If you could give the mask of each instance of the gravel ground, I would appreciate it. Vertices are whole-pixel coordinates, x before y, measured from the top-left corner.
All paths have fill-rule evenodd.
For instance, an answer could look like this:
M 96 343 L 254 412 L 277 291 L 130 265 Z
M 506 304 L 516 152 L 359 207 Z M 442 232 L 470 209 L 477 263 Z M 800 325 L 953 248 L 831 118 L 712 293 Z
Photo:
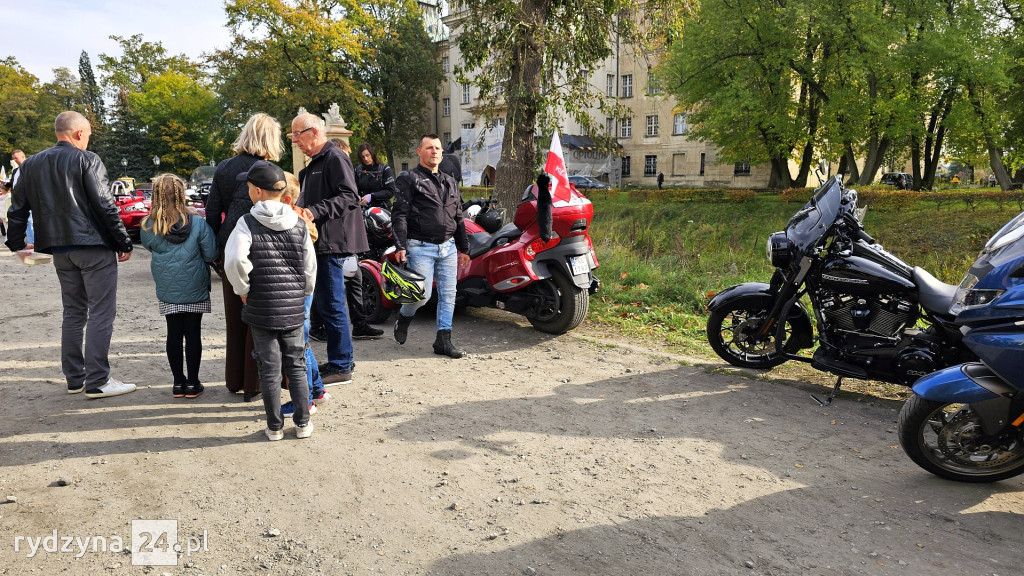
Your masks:
M 53 266 L 24 267 L 12 256 L 0 260 L 0 281 L 6 294 L 0 313 L 0 574 L 243 574 L 732 575 L 1020 575 L 1024 477 L 986 486 L 946 482 L 921 471 L 902 454 L 894 431 L 898 404 L 863 396 L 843 396 L 827 409 L 816 406 L 797 382 L 765 383 L 751 374 L 690 361 L 587 325 L 560 338 L 538 333 L 520 318 L 491 310 L 456 316 L 454 340 L 470 353 L 457 362 L 432 355 L 433 322 L 418 317 L 404 347 L 387 338 L 355 343 L 358 366 L 353 383 L 329 388 L 334 399 L 319 406 L 312 439 L 297 441 L 289 424 L 284 442 L 265 441 L 262 403 L 245 403 L 222 386 L 223 320 L 218 311 L 204 318 L 204 395 L 194 400 L 172 399 L 163 346 L 164 324 L 157 311 L 146 251 L 140 249 L 120 268 L 119 309 L 111 355 L 114 376 L 140 385 L 136 393 L 97 402 L 66 394 L 59 361 L 60 300 Z M 133 566 L 133 555 L 109 548 L 130 548 L 133 529 L 157 533 L 171 525 L 137 524 L 141 520 L 173 520 L 182 553 L 162 555 L 171 565 Z M 152 543 L 157 553 L 175 542 L 171 534 Z M 222 308 L 215 279 L 214 310 Z

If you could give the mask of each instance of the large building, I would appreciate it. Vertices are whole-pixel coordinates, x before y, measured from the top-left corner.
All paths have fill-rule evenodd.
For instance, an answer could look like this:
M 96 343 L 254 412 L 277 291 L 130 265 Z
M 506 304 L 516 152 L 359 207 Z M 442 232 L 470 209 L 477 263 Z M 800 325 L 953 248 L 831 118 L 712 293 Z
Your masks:
M 665 185 L 741 188 L 761 188 L 767 186 L 770 174 L 770 165 L 720 164 L 714 145 L 689 139 L 685 114 L 675 111 L 675 100 L 662 91 L 653 68 L 657 57 L 624 44 L 613 48 L 613 54 L 596 68 L 591 79 L 593 87 L 628 109 L 629 113 L 621 118 L 605 118 L 603 130 L 614 135 L 620 147 L 619 153 L 611 155 L 598 152 L 582 126 L 570 119 L 565 119 L 561 124 L 563 150 L 569 172 L 593 177 L 616 186 L 655 186 L 658 173 L 663 173 Z M 466 11 L 456 11 L 442 18 L 438 0 L 420 0 L 427 28 L 436 45 L 445 79 L 428 120 L 427 129 L 438 134 L 446 146 L 466 136 L 460 143 L 470 147 L 474 138 L 481 144 L 486 122 L 476 87 L 456 82 L 454 68 L 461 60 L 457 40 L 462 21 L 469 15 Z M 493 166 L 467 179 L 468 184 L 493 182 Z M 492 124 L 498 129 L 492 132 L 491 143 L 499 141 L 505 120 L 500 108 Z M 407 169 L 415 158 L 400 158 L 395 169 Z M 544 135 L 540 139 L 546 144 L 551 135 Z M 473 164 L 464 162 L 464 168 Z

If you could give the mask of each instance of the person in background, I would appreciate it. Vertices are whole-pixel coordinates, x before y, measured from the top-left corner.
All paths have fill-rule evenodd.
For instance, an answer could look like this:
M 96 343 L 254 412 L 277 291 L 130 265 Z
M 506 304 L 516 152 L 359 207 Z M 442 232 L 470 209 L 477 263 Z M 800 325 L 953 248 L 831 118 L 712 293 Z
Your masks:
M 236 156 L 221 162 L 216 168 L 206 208 L 206 220 L 216 235 L 219 248 L 223 251 L 231 234 L 239 219 L 249 212 L 253 205 L 246 183 L 237 181 L 238 175 L 245 172 L 260 160 L 278 161 L 284 151 L 280 124 L 275 119 L 264 113 L 258 113 L 249 118 L 233 145 Z M 233 291 L 222 270 L 217 271 L 221 274 L 226 326 L 225 376 L 226 387 L 232 392 L 242 391 L 245 402 L 253 400 L 259 393 L 258 369 L 253 354 L 253 342 L 250 328 L 242 321 L 243 302 Z
M 63 309 L 61 336 L 61 363 L 69 394 L 83 393 L 90 399 L 105 398 L 133 392 L 137 386 L 111 378 L 108 355 L 116 312 L 117 263 L 129 260 L 133 246 L 109 190 L 106 170 L 98 155 L 87 150 L 92 130 L 88 119 L 78 112 L 66 111 L 57 116 L 54 125 L 57 144 L 32 156 L 19 167 L 20 176 L 13 188 L 6 245 L 12 252 L 26 249 L 26 233 L 30 212 L 36 216 L 35 250 L 53 255 L 53 262 L 60 284 Z
M 267 417 L 266 437 L 273 442 L 284 437 L 281 401 L 282 370 L 288 379 L 289 393 L 294 407 L 293 418 L 297 438 L 308 438 L 313 431 L 308 403 L 309 394 L 306 372 L 304 325 L 305 317 L 305 297 L 313 294 L 317 272 L 313 243 L 305 223 L 292 208 L 284 172 L 278 166 L 260 160 L 237 178 L 246 182 L 253 205 L 249 213 L 238 220 L 225 247 L 224 271 L 233 289 L 244 305 L 241 319 L 250 325 L 258 361 L 264 406 Z
M 0 199 L 0 206 L 4 206 L 9 203 L 9 195 L 20 177 L 20 168 L 26 158 L 25 154 L 21 149 L 17 149 L 12 152 L 12 168 L 11 177 L 7 184 L 0 190 L 8 195 L 6 199 Z M 26 232 L 27 248 L 33 248 L 34 244 L 34 220 L 30 211 L 28 218 Z M 3 208 L 3 217 L 0 217 L 0 221 L 5 221 L 7 208 Z M 6 236 L 6 230 L 2 234 Z
M 657 185 L 659 190 L 663 188 L 664 178 L 665 180 L 663 172 L 659 171 L 657 175 Z
M 355 170 L 357 186 L 361 197 L 361 204 L 373 207 L 382 207 L 390 210 L 392 199 L 397 191 L 393 169 L 388 164 L 380 162 L 371 144 L 363 142 L 357 148 L 359 163 Z
M 469 265 L 469 243 L 463 219 L 458 187 L 454 179 L 438 169 L 443 155 L 441 142 L 437 134 L 425 134 L 416 149 L 421 163 L 398 180 L 398 188 L 392 220 L 397 250 L 396 255 L 399 262 L 408 262 L 408 267 L 427 278 L 424 300 L 401 306 L 394 330 L 394 338 L 400 345 L 405 343 L 409 326 L 416 311 L 430 299 L 432 279 L 436 285 L 438 294 L 436 327 L 437 333 L 433 348 L 435 354 L 461 359 L 463 353 L 452 344 L 451 337 L 458 269 Z
M 160 313 L 165 317 L 167 328 L 166 353 L 173 378 L 172 397 L 196 398 L 205 390 L 198 378 L 202 354 L 201 325 L 203 313 L 211 313 L 211 276 L 207 263 L 213 262 L 219 254 L 215 235 L 207 222 L 186 205 L 185 182 L 173 174 L 160 174 L 153 180 L 152 205 L 149 215 L 142 221 L 140 228 L 141 244 L 152 253 L 150 268 L 155 282 Z

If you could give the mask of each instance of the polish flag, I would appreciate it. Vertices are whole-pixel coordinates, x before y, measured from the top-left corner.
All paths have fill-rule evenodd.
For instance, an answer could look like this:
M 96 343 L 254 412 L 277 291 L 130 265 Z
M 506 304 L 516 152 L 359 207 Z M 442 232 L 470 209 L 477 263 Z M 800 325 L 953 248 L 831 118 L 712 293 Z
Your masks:
M 557 129 L 553 134 L 552 140 L 547 157 L 544 171 L 551 175 L 554 181 L 552 192 L 552 200 L 569 202 L 572 197 L 572 192 L 570 188 L 561 145 L 559 135 Z

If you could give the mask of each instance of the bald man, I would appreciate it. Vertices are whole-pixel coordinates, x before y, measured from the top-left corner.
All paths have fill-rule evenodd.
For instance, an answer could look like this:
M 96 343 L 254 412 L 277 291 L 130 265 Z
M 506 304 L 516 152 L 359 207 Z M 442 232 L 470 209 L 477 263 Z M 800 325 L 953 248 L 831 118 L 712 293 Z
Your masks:
M 10 250 L 17 251 L 26 248 L 26 230 L 29 213 L 35 215 L 35 251 L 52 254 L 60 285 L 64 311 L 61 340 L 62 370 L 66 379 L 68 394 L 84 392 L 87 398 L 94 399 L 116 396 L 134 391 L 136 387 L 110 377 L 108 354 L 116 309 L 117 263 L 128 260 L 133 247 L 108 187 L 106 169 L 97 155 L 86 149 L 92 132 L 89 121 L 80 113 L 69 111 L 58 115 L 55 121 L 56 145 L 26 159 L 20 168 L 21 175 L 14 187 L 8 216 L 10 224 L 7 245 Z

